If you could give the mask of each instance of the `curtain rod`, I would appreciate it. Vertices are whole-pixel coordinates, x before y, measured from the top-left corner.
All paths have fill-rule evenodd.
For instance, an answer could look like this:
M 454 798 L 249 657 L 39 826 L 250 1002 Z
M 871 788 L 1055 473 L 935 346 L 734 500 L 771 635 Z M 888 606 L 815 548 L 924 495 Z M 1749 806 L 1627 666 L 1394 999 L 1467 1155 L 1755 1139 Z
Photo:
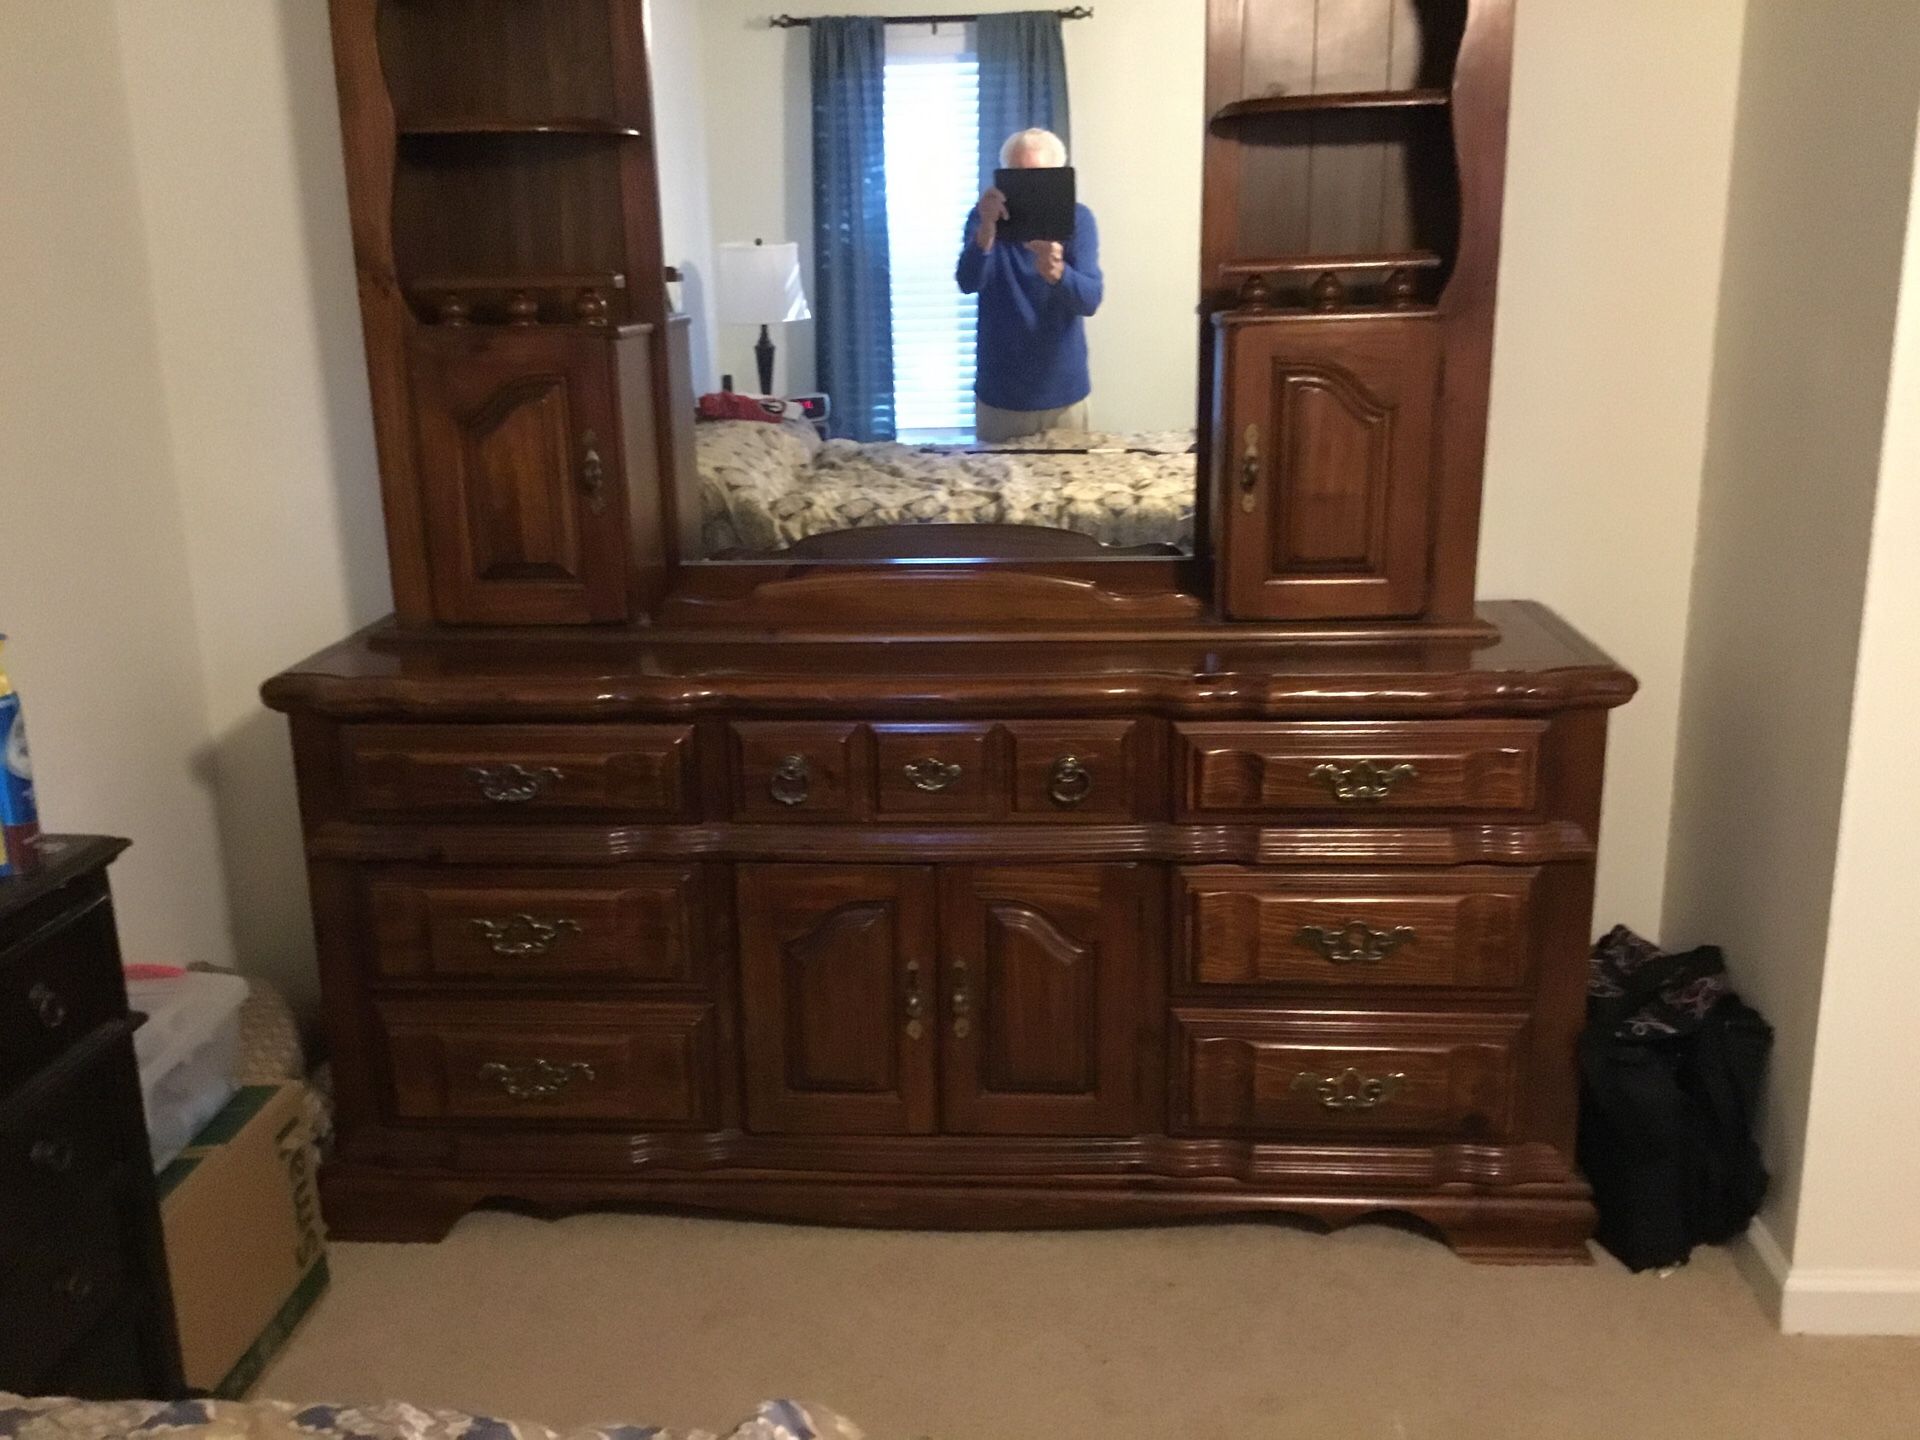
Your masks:
M 879 17 L 888 25 L 922 25 L 935 26 L 945 23 L 972 23 L 984 17 L 977 13 L 947 14 Z M 771 18 L 770 27 L 784 29 L 809 27 L 817 17 L 782 14 Z M 1094 8 L 1087 6 L 1076 6 L 1055 11 L 1064 22 L 1094 18 Z

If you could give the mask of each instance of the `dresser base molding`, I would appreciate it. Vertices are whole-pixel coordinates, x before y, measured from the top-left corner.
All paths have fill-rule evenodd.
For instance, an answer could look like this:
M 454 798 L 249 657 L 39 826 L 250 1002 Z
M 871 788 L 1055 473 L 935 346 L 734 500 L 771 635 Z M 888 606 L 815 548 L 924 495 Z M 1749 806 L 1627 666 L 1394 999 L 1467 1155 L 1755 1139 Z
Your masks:
M 1590 1264 L 1595 1212 L 1583 1181 L 1525 1186 L 1509 1193 L 1372 1189 L 1346 1191 L 1172 1182 L 1162 1185 L 964 1183 L 948 1176 L 936 1181 L 743 1175 L 727 1178 L 467 1175 L 336 1162 L 322 1170 L 321 1195 L 330 1231 L 335 1240 L 380 1243 L 438 1243 L 472 1210 L 495 1205 L 551 1219 L 584 1212 L 644 1210 L 862 1228 L 961 1231 L 1113 1228 L 1173 1222 L 1255 1218 L 1300 1219 L 1335 1230 L 1366 1221 L 1411 1219 L 1432 1231 L 1462 1258 L 1478 1264 Z

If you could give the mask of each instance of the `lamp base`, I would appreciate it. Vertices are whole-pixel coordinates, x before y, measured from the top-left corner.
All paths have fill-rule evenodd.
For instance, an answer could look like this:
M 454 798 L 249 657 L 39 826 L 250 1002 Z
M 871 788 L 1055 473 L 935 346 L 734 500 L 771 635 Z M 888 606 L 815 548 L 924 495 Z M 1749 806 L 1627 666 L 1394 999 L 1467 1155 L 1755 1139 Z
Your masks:
M 773 395 L 776 349 L 771 337 L 770 327 L 762 324 L 760 337 L 755 347 L 755 354 L 758 364 L 759 376 L 762 395 L 769 396 Z

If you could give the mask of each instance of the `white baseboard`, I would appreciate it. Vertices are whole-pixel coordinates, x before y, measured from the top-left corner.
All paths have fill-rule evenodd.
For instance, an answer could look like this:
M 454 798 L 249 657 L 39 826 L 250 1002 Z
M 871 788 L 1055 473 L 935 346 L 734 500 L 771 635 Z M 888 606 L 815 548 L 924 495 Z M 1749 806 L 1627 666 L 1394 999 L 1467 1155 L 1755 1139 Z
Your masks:
M 1736 1253 L 1741 1269 L 1785 1334 L 1847 1336 L 1920 1336 L 1920 1271 L 1817 1269 L 1793 1266 L 1764 1221 L 1756 1219 Z

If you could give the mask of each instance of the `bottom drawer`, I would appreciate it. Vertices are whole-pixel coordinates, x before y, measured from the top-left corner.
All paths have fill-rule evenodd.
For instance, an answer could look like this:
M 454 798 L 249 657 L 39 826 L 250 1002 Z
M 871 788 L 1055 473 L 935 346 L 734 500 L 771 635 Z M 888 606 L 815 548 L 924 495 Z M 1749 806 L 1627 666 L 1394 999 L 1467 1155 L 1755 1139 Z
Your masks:
M 378 1012 L 386 1038 L 394 1114 L 398 1119 L 430 1121 L 603 1121 L 659 1128 L 710 1128 L 715 1111 L 714 1015 L 710 1004 L 399 1000 L 380 1002 Z
M 25 1241 L 18 1249 L 19 1258 L 0 1275 L 0 1328 L 0 1388 L 30 1388 L 117 1305 L 129 1297 L 137 1283 L 138 1265 L 130 1199 L 121 1185 L 101 1186 L 74 1207 L 60 1226 Z M 12 1324 L 15 1317 L 29 1317 L 32 1323 Z
M 1518 1059 L 1527 1017 L 1504 1015 L 1299 1014 L 1221 1009 L 1180 1009 L 1173 1016 L 1174 1125 L 1185 1133 L 1259 1134 L 1279 1138 L 1344 1134 L 1495 1140 L 1512 1130 Z

